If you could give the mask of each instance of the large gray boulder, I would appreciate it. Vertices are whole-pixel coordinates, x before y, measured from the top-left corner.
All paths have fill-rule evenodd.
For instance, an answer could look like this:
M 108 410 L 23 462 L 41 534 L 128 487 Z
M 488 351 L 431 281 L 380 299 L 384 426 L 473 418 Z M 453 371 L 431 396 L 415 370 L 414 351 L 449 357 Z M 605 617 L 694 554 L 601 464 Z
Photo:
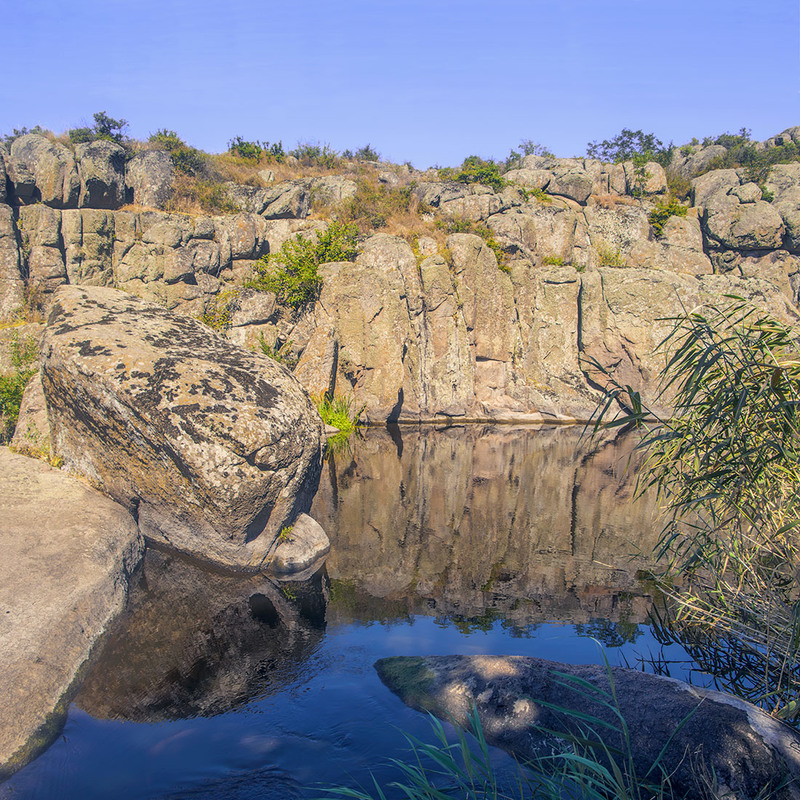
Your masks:
M 169 153 L 162 150 L 147 150 L 137 154 L 128 162 L 126 172 L 126 180 L 131 202 L 142 207 L 162 209 L 171 196 L 175 173 L 173 164 Z
M 82 208 L 105 209 L 117 209 L 126 202 L 125 160 L 126 155 L 123 147 L 114 142 L 103 140 L 88 143 L 78 144 L 75 151 L 80 179 L 80 192 L 78 204 Z
M 39 134 L 26 134 L 15 139 L 11 145 L 8 166 L 9 177 L 14 187 L 14 194 L 19 202 L 24 203 L 40 202 L 55 208 L 77 208 L 80 189 L 80 181 L 74 157 L 68 148 Z
M 150 540 L 226 567 L 256 572 L 268 567 L 280 531 L 309 506 L 319 475 L 324 426 L 304 391 L 287 370 L 267 357 L 239 348 L 198 322 L 118 291 L 99 287 L 63 287 L 56 295 L 42 344 L 42 379 L 50 416 L 53 449 L 69 469 L 85 477 L 136 515 L 142 533 Z
M 383 682 L 411 706 L 467 727 L 470 708 L 476 707 L 487 740 L 508 750 L 522 762 L 570 746 L 547 731 L 602 740 L 613 754 L 615 748 L 628 749 L 618 732 L 620 721 L 610 700 L 613 681 L 617 707 L 629 730 L 629 749 L 637 775 L 645 776 L 664 748 L 663 765 L 675 796 L 690 800 L 709 797 L 704 778 L 715 776 L 717 796 L 747 800 L 765 796 L 789 800 L 800 797 L 800 735 L 750 704 L 719 692 L 701 689 L 673 680 L 626 669 L 571 665 L 520 656 L 479 656 L 400 657 L 380 659 L 375 666 Z M 590 715 L 600 720 L 589 733 L 579 714 Z M 657 784 L 662 773 L 648 776 Z
M 98 492 L 42 462 L 14 454 L 4 446 L 0 450 L 0 544 L 3 554 L 0 564 L 0 774 L 0 780 L 31 759 L 57 735 L 69 702 L 69 692 L 96 642 L 124 606 L 129 576 L 140 560 L 144 547 L 131 513 Z

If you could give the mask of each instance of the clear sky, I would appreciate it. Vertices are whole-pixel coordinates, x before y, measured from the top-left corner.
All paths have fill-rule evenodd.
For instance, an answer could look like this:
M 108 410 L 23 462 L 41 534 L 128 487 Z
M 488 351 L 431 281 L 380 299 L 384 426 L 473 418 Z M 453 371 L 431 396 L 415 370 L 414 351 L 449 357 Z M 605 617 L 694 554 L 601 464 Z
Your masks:
M 175 129 L 190 145 L 220 153 L 233 136 L 282 142 L 287 150 L 299 141 L 327 142 L 339 150 L 370 144 L 388 159 L 421 167 L 458 164 L 468 154 L 500 158 L 523 139 L 537 141 L 561 156 L 584 154 L 587 141 L 612 137 L 624 127 L 653 132 L 666 143 L 748 128 L 761 140 L 800 122 L 800 0 L 371 0 L 1 0 L 4 78 L 0 84 L 0 133 L 38 124 L 58 132 L 90 122 L 98 109 L 130 121 L 129 134 L 140 139 L 161 128 Z

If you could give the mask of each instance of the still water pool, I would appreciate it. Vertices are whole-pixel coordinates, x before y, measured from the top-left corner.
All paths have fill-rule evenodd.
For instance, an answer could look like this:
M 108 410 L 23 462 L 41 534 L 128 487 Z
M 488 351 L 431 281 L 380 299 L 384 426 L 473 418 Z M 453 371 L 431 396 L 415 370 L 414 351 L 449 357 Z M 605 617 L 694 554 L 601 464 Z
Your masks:
M 611 443 L 591 451 L 573 429 L 539 430 L 475 426 L 440 430 L 371 430 L 328 461 L 312 511 L 331 536 L 332 550 L 324 569 L 306 581 L 277 582 L 261 576 L 241 578 L 205 571 L 173 555 L 149 551 L 124 615 L 106 639 L 74 699 L 61 737 L 39 758 L 0 787 L 1 798 L 283 798 L 320 796 L 320 784 L 370 784 L 370 771 L 383 781 L 395 775 L 385 760 L 408 752 L 402 731 L 430 741 L 430 724 L 383 686 L 372 666 L 378 658 L 394 655 L 459 654 L 522 654 L 575 663 L 626 663 L 647 668 L 650 658 L 667 659 L 675 676 L 689 675 L 690 665 L 679 647 L 661 648 L 646 622 L 650 599 L 637 574 L 648 567 L 657 529 L 651 499 L 632 501 L 632 473 L 626 469 L 631 443 Z M 509 760 L 497 752 L 500 767 Z

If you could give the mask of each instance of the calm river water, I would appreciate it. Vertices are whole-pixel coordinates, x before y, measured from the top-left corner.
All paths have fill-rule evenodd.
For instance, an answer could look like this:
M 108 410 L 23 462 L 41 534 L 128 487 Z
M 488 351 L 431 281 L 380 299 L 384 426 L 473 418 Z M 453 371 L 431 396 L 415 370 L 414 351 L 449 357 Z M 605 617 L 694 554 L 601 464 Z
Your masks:
M 461 653 L 524 654 L 575 663 L 626 662 L 635 667 L 652 656 L 673 660 L 672 675 L 681 676 L 685 654 L 675 645 L 663 652 L 646 623 L 650 599 L 636 574 L 649 566 L 657 531 L 652 500 L 632 500 L 633 476 L 626 468 L 631 443 L 608 443 L 592 452 L 577 430 L 471 426 L 443 429 L 372 429 L 328 460 L 311 513 L 329 533 L 333 546 L 324 569 L 307 582 L 279 582 L 260 577 L 237 578 L 205 571 L 172 555 L 149 550 L 125 614 L 106 640 L 73 702 L 62 736 L 39 758 L 0 787 L 0 798 L 171 798 L 287 798 L 321 796 L 320 784 L 370 784 L 370 771 L 383 780 L 395 774 L 384 762 L 408 751 L 402 731 L 430 740 L 429 721 L 407 707 L 381 684 L 371 665 L 383 656 Z

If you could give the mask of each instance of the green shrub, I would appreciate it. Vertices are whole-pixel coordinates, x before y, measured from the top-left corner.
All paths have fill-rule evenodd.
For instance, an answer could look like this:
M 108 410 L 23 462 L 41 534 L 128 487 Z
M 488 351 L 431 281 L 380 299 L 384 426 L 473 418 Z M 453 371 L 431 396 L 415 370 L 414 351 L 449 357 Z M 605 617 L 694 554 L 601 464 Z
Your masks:
M 326 143 L 324 144 L 306 142 L 304 143 L 298 143 L 297 147 L 289 152 L 289 155 L 295 158 L 303 166 L 316 166 L 331 169 L 339 166 L 341 159 L 339 153 Z
M 563 257 L 559 256 L 554 256 L 550 255 L 544 257 L 542 263 L 549 266 L 564 266 L 564 261 Z
M 380 155 L 369 143 L 354 152 L 346 149 L 342 154 L 342 157 L 349 160 L 354 160 L 374 162 L 380 161 Z
M 662 236 L 664 227 L 668 219 L 673 216 L 682 217 L 686 217 L 688 209 L 673 198 L 670 198 L 666 201 L 657 203 L 648 218 L 650 225 L 652 226 L 657 237 Z
M 689 197 L 693 188 L 691 180 L 680 173 L 673 171 L 667 171 L 667 185 L 670 195 L 680 201 L 686 201 Z
M 281 162 L 285 159 L 285 153 L 283 149 L 282 142 L 272 143 L 265 141 L 248 141 L 239 136 L 235 136 L 228 144 L 229 152 L 233 155 L 247 160 L 258 161 L 265 159 L 272 161 Z
M 125 138 L 123 132 L 128 125 L 127 121 L 123 119 L 115 119 L 107 115 L 105 111 L 94 113 L 94 127 L 81 127 L 68 130 L 68 137 L 73 144 L 89 142 L 100 140 L 107 140 L 123 145 Z
M 781 719 L 800 721 L 800 638 L 798 634 L 798 597 L 800 593 L 800 513 L 800 343 L 797 330 L 733 296 L 727 305 L 706 307 L 674 318 L 672 331 L 659 346 L 667 362 L 662 374 L 660 406 L 666 402 L 675 409 L 666 419 L 649 410 L 636 391 L 609 378 L 606 403 L 598 412 L 598 424 L 618 405 L 633 410 L 614 419 L 609 425 L 640 427 L 639 448 L 647 454 L 638 489 L 657 488 L 666 516 L 659 553 L 667 567 L 656 581 L 668 600 L 665 629 L 704 663 L 711 665 L 719 688 L 742 697 Z
M 296 365 L 297 360 L 292 351 L 293 340 L 287 341 L 281 344 L 277 338 L 271 346 L 266 340 L 264 333 L 262 331 L 258 337 L 258 349 L 265 355 L 291 369 Z
M 182 174 L 192 177 L 203 175 L 206 169 L 206 161 L 204 155 L 198 150 L 188 145 L 172 130 L 162 129 L 149 136 L 148 141 L 156 146 L 169 152 L 175 169 Z
M 317 269 L 324 263 L 352 260 L 356 256 L 358 231 L 356 225 L 333 221 L 324 232 L 315 234 L 313 238 L 305 238 L 300 235 L 286 241 L 277 253 L 263 257 L 256 263 L 253 278 L 247 285 L 258 290 L 274 292 L 279 301 L 296 309 L 317 297 L 322 282 Z
M 615 249 L 609 245 L 601 242 L 597 247 L 599 266 L 604 267 L 627 267 L 627 261 L 619 249 Z
M 641 130 L 633 131 L 629 129 L 623 129 L 614 139 L 590 142 L 587 146 L 587 155 L 605 162 L 620 163 L 638 158 L 641 162 L 654 161 L 665 167 L 669 164 L 675 147 L 671 144 L 665 147 L 661 141 L 652 133 L 645 133 Z
M 370 177 L 363 177 L 358 180 L 355 194 L 341 203 L 336 210 L 336 216 L 340 221 L 354 223 L 362 234 L 368 234 L 375 230 L 385 227 L 391 218 L 410 213 L 417 209 L 418 203 L 412 185 L 404 187 L 390 187 Z
M 198 316 L 199 321 L 217 331 L 224 331 L 230 327 L 233 315 L 238 303 L 240 292 L 234 289 L 221 292 L 206 299 L 202 313 Z
M 21 402 L 25 387 L 36 371 L 30 367 L 38 357 L 38 348 L 35 340 L 29 336 L 22 341 L 15 331 L 10 342 L 10 353 L 13 371 L 8 374 L 0 374 L 0 443 L 7 443 L 13 435 L 19 414 Z
M 499 165 L 492 160 L 485 160 L 473 155 L 466 158 L 459 169 L 445 168 L 439 170 L 440 178 L 467 184 L 476 183 L 488 186 L 497 192 L 508 184 L 501 176 Z
M 326 394 L 321 397 L 315 398 L 315 402 L 318 412 L 325 423 L 336 428 L 342 433 L 349 435 L 358 427 L 363 408 L 355 408 L 353 397 L 337 396 L 331 397 Z

